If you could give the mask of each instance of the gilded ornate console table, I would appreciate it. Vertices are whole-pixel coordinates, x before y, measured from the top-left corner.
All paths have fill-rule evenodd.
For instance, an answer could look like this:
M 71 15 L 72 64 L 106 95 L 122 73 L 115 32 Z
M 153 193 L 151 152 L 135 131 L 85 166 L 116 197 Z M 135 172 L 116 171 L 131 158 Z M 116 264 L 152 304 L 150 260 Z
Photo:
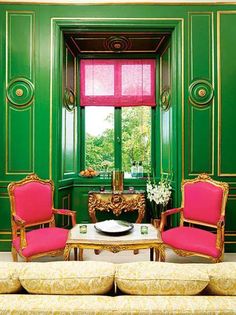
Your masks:
M 90 191 L 88 197 L 88 209 L 89 213 L 92 223 L 97 223 L 96 215 L 96 211 L 113 212 L 114 215 L 119 216 L 123 212 L 128 212 L 137 211 L 138 215 L 136 223 L 141 223 L 144 217 L 145 211 L 145 191 L 129 191 L 125 190 L 121 192 L 103 191 Z

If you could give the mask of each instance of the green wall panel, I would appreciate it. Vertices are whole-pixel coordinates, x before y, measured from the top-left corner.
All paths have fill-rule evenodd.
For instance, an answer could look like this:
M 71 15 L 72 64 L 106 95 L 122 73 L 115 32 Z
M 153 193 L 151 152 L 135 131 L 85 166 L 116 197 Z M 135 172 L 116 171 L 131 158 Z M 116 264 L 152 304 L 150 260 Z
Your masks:
M 219 29 L 218 38 L 218 71 L 219 113 L 219 122 L 218 126 L 219 138 L 219 154 L 218 159 L 219 163 L 218 176 L 236 176 L 236 162 L 235 158 L 236 152 L 235 122 L 236 112 L 236 90 L 235 86 L 236 70 L 236 28 L 231 26 L 236 26 L 236 10 L 232 13 L 226 12 L 220 12 L 218 16 Z
M 190 105 L 189 110 L 189 123 L 188 128 L 189 142 L 189 146 L 188 151 L 189 155 L 188 159 L 189 163 L 189 168 L 188 175 L 196 175 L 203 172 L 213 174 L 212 166 L 214 162 L 213 157 L 214 148 L 212 138 L 213 140 L 212 119 L 213 119 L 212 106 L 208 106 L 204 109 Z
M 8 77 L 9 81 L 14 78 L 19 77 L 24 77 L 33 80 L 33 59 L 34 43 L 33 39 L 34 35 L 34 12 L 14 11 L 8 11 L 7 14 L 7 37 L 8 59 Z
M 28 107 L 20 110 L 16 108 L 11 106 L 7 111 L 8 115 L 7 142 L 7 167 L 6 169 L 8 174 L 17 174 L 21 173 L 23 174 L 33 172 L 34 154 L 34 138 L 33 131 L 34 133 L 33 114 L 33 107 Z
M 75 173 L 76 167 L 76 148 L 75 146 L 77 142 L 75 140 L 77 127 L 76 129 L 76 115 L 77 111 L 73 109 L 73 112 L 67 112 L 69 111 L 63 109 L 64 114 L 62 127 L 64 130 L 63 139 L 64 137 L 63 158 L 63 171 L 64 175 L 68 174 L 69 173 L 70 175 Z
M 76 120 L 77 114 L 77 109 L 76 107 L 70 111 L 63 106 L 62 109 L 62 172 L 63 176 L 71 175 L 76 173 L 77 165 L 76 166 L 77 158 L 77 118 Z M 65 54 L 64 58 L 63 73 L 63 91 L 65 94 L 65 90 L 73 92 L 76 98 L 76 81 L 77 75 L 76 62 L 76 58 L 67 46 L 64 50 Z M 66 99 L 64 94 L 64 103 L 70 100 Z
M 77 221 L 78 223 L 83 222 L 90 222 L 90 218 L 88 212 L 88 191 L 93 189 L 90 187 L 83 187 L 82 185 L 78 187 L 74 187 L 73 191 L 72 206 L 73 209 L 77 209 Z M 94 189 L 96 189 L 95 186 Z
M 161 173 L 172 173 L 172 108 L 170 107 L 169 109 L 165 110 L 161 108 L 160 111 L 160 123 L 161 145 L 160 151 L 161 157 Z M 160 57 L 160 98 L 163 91 L 168 90 L 171 96 L 171 49 L 169 46 Z
M 190 81 L 197 79 L 208 79 L 210 82 L 212 79 L 212 62 L 214 57 L 213 55 L 214 51 L 212 50 L 213 32 L 212 34 L 213 26 L 213 14 L 201 12 L 202 13 L 190 13 L 189 16 L 189 52 L 190 63 L 189 66 L 190 77 Z
M 225 237 L 226 243 L 225 250 L 231 252 L 235 252 L 236 250 L 236 230 L 235 219 L 236 215 L 235 211 L 236 207 L 236 183 L 230 183 L 230 190 L 226 208 L 226 218 Z
M 0 252 L 2 251 L 9 250 L 11 247 L 11 233 L 10 212 L 9 199 L 7 194 L 5 193 L 0 193 Z
M 72 199 L 72 187 L 66 187 L 63 189 L 64 188 L 59 189 L 58 194 L 58 203 L 56 204 L 55 205 L 56 208 L 62 209 L 66 209 L 74 210 L 72 209 L 71 209 Z M 71 221 L 71 217 L 68 216 L 58 215 L 56 217 L 56 222 L 58 226 L 64 226 L 71 227 L 72 222 Z
M 0 236 L 2 230 L 9 230 L 10 228 L 10 212 L 9 199 L 7 194 L 0 194 L 0 218 L 1 216 L 0 225 Z M 2 219 L 3 217 L 4 219 L 4 220 Z
M 202 105 L 198 104 L 198 96 L 189 102 L 188 103 L 187 108 L 186 125 L 185 123 L 186 137 L 185 145 L 187 148 L 187 176 L 195 176 L 200 173 L 204 172 L 213 175 L 214 173 L 214 103 L 212 102 Z M 213 13 L 209 12 L 190 12 L 188 18 L 189 25 L 188 32 L 189 32 L 188 43 L 189 48 L 188 55 L 188 85 L 194 82 L 201 82 L 206 80 L 214 86 L 213 77 L 214 54 L 213 45 Z
M 6 48 L 7 52 L 6 57 L 6 81 L 8 97 L 6 104 L 6 123 L 5 127 L 6 143 L 6 164 L 5 174 L 9 175 L 26 174 L 34 171 L 34 133 L 35 129 L 34 120 L 34 108 L 32 103 L 34 96 L 34 73 L 35 69 L 34 58 L 34 39 L 35 37 L 34 12 L 26 11 L 6 11 Z M 22 93 L 22 95 L 18 95 L 17 92 Z

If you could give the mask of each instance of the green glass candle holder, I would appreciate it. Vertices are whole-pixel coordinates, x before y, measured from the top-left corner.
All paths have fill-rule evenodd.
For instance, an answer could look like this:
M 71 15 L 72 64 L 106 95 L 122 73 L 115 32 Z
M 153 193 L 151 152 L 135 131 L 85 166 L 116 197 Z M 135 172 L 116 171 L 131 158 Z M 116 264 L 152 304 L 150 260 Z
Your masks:
M 87 232 L 87 225 L 80 225 L 79 230 L 81 234 L 86 234 Z
M 147 234 L 148 234 L 148 226 L 143 225 L 143 226 L 140 227 L 141 234 L 144 234 L 142 235 Z

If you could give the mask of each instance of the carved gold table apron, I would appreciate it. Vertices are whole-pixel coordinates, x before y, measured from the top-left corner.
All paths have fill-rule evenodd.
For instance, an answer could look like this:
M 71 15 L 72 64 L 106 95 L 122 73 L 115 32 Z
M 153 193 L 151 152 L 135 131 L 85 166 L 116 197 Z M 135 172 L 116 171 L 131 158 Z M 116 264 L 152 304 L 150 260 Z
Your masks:
M 105 192 L 95 191 L 90 191 L 88 195 L 88 209 L 91 220 L 91 222 L 95 223 L 97 222 L 96 215 L 96 211 L 113 212 L 114 216 L 119 216 L 123 212 L 130 212 L 137 211 L 138 215 L 136 223 L 141 223 L 144 217 L 145 211 L 145 195 L 144 191 L 136 191 L 132 192 L 123 190 L 125 191 L 120 192 L 104 191 Z
M 80 225 L 78 224 L 70 230 L 69 235 L 64 252 L 64 260 L 70 260 L 70 253 L 73 248 L 76 253 L 79 248 L 79 260 L 83 260 L 83 250 L 86 249 L 107 250 L 115 253 L 126 250 L 131 250 L 150 249 L 150 260 L 153 260 L 153 250 L 155 253 L 155 260 L 162 259 L 163 254 L 162 243 L 159 230 L 151 224 L 136 224 L 135 222 L 132 232 L 124 235 L 118 236 L 113 236 L 107 235 L 97 232 L 92 223 L 87 225 L 87 233 L 85 234 L 80 233 Z M 148 234 L 141 234 L 141 226 L 147 226 L 148 230 Z M 77 261 L 77 255 L 75 257 Z

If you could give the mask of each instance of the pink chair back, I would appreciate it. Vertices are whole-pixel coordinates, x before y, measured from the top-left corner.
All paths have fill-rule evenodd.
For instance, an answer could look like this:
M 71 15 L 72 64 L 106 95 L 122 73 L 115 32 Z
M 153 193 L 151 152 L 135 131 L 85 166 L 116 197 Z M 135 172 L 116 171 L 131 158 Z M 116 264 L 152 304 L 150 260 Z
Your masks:
M 26 183 L 19 186 L 16 185 L 13 189 L 14 207 L 16 215 L 18 215 L 25 221 L 27 225 L 30 224 L 37 224 L 40 222 L 49 221 L 52 216 L 52 210 L 53 204 L 52 197 L 53 199 L 52 192 L 52 187 L 50 183 L 45 183 L 38 181 L 32 181 Z
M 223 201 L 223 189 L 212 184 L 208 182 L 203 182 L 199 181 L 194 183 L 187 183 L 183 185 L 184 193 L 184 200 L 183 211 L 184 219 L 188 220 L 197 221 L 203 222 L 207 224 L 216 225 L 220 218 L 221 214 L 222 207 Z

